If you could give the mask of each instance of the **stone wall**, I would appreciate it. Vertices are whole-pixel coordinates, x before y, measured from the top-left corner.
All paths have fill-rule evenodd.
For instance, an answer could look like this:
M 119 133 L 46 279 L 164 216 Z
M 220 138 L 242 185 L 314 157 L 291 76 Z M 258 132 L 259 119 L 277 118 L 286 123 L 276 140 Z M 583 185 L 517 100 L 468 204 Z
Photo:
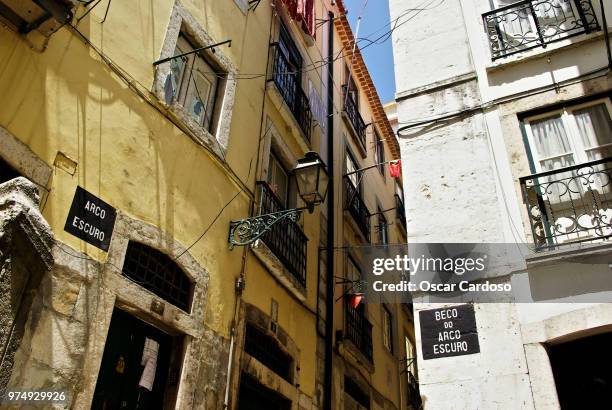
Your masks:
M 164 314 L 157 315 L 149 309 L 157 297 L 121 275 L 120 268 L 129 239 L 138 239 L 171 254 L 183 252 L 184 248 L 155 227 L 121 215 L 113 239 L 107 263 L 96 262 L 77 250 L 53 240 L 51 230 L 39 212 L 37 187 L 24 178 L 18 178 L 0 185 L 0 340 L 5 353 L 0 368 L 0 388 L 18 390 L 63 391 L 67 393 L 66 408 L 90 408 L 112 312 L 117 307 L 160 327 L 184 335 L 183 355 L 176 408 L 222 409 L 229 342 L 208 328 L 204 320 L 208 275 L 187 252 L 179 264 L 196 281 L 193 307 L 190 313 L 183 312 L 165 302 Z

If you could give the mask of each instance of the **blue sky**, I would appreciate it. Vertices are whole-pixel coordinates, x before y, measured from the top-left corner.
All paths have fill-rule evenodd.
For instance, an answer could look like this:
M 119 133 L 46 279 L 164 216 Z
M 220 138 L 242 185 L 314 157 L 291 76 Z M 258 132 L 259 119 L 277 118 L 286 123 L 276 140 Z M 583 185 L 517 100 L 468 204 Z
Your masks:
M 369 71 L 372 77 L 380 97 L 383 104 L 394 99 L 395 89 L 395 84 L 393 67 L 392 44 L 391 37 L 382 44 L 375 44 L 366 48 L 362 53 Z M 361 22 L 358 35 L 359 38 L 368 37 L 374 39 L 389 30 L 388 24 L 390 19 L 389 15 L 388 0 L 369 0 L 361 16 Z M 355 34 L 357 21 L 358 16 L 362 10 L 365 0 L 345 0 L 345 4 L 348 10 L 348 19 Z M 359 43 L 362 48 L 368 43 L 364 41 Z M 378 31 L 374 35 L 370 36 L 374 31 Z M 386 23 L 387 27 L 382 28 Z

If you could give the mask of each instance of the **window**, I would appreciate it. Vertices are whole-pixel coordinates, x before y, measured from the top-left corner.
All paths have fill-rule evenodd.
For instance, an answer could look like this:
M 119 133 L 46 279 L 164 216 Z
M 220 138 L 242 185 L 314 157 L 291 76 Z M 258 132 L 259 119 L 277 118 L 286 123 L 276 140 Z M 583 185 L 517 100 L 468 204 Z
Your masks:
M 16 170 L 5 161 L 1 158 L 0 159 L 0 183 L 3 183 L 8 181 L 14 178 L 21 176 Z
M 284 379 L 291 383 L 292 381 L 292 368 L 293 360 L 291 356 L 283 351 L 276 340 L 271 336 L 267 334 L 251 323 L 247 323 L 246 328 L 244 351 L 259 361 L 264 365 Z
M 344 380 L 344 391 L 346 395 L 350 396 L 350 398 L 368 410 L 370 407 L 370 398 L 368 393 L 364 392 L 358 384 L 350 377 L 345 375 Z M 345 406 L 345 408 L 351 408 L 353 407 Z
M 354 80 L 354 73 L 350 70 L 348 65 L 345 64 L 345 79 L 347 91 L 357 110 L 359 109 L 359 93 L 358 89 Z
M 385 177 L 385 161 L 384 144 L 377 131 L 375 130 L 374 134 L 375 138 L 375 159 L 379 172 Z
M 347 149 L 345 157 L 345 174 L 351 174 L 347 176 L 347 177 L 359 194 L 361 192 L 361 182 L 360 173 L 356 172 L 359 168 L 356 162 L 353 157 Z
M 169 105 L 174 101 L 183 106 L 189 115 L 201 126 L 209 131 L 214 126 L 215 106 L 221 74 L 220 69 L 205 59 L 201 53 L 193 53 L 170 61 L 171 73 L 166 84 L 166 101 Z M 174 55 L 179 55 L 190 51 L 196 48 L 182 33 L 178 38 Z
M 406 361 L 407 371 L 411 374 L 409 375 L 415 376 L 416 374 L 415 350 L 414 345 L 410 338 L 407 336 L 405 336 Z
M 612 121 L 610 117 L 612 106 L 609 99 L 605 99 L 562 109 L 526 119 L 528 137 L 536 168 L 538 172 L 548 171 L 612 156 Z
M 271 189 L 274 193 L 285 209 L 291 208 L 297 206 L 297 188 L 295 179 L 290 172 L 288 172 L 279 158 L 274 152 L 271 152 L 268 172 L 266 181 Z
M 300 53 L 296 45 L 290 35 L 288 30 L 285 25 L 281 23 L 280 26 L 279 42 L 278 47 L 288 64 L 287 70 L 295 79 L 294 85 L 297 87 L 301 87 L 301 80 L 302 58 Z
M 389 244 L 388 243 L 388 224 L 386 219 L 384 215 L 384 211 L 379 207 L 378 208 L 378 227 L 379 243 L 385 245 Z
M 383 345 L 393 354 L 393 321 L 391 313 L 386 306 L 382 306 L 383 318 L 382 324 L 383 332 Z
M 190 279 L 170 257 L 164 254 L 159 251 L 141 243 L 129 241 L 122 270 L 122 274 L 157 295 L 183 310 L 188 311 L 190 306 L 193 284 Z
M 288 194 L 289 190 L 289 175 L 282 165 L 275 154 L 271 152 L 267 181 L 269 186 L 285 208 L 287 207 Z

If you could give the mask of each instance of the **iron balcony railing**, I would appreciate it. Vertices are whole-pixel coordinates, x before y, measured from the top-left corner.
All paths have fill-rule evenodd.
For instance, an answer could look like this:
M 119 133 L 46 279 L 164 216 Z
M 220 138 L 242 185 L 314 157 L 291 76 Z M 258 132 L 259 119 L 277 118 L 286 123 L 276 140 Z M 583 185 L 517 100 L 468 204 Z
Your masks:
M 299 82 L 300 76 L 295 69 L 291 67 L 281 50 L 277 47 L 275 53 L 274 61 L 273 78 L 275 84 L 296 120 L 301 130 L 308 141 L 310 141 L 311 136 L 312 114 L 308 98 L 302 89 Z
M 347 117 L 357 136 L 362 149 L 365 151 L 367 150 L 366 145 L 366 126 L 364 121 L 360 114 L 359 110 L 356 103 L 348 92 L 348 88 L 347 84 L 342 86 L 343 92 L 343 99 L 344 111 Z
M 523 200 L 526 205 L 536 250 L 549 249 L 567 243 L 607 240 L 612 234 L 611 184 L 612 168 L 612 156 L 604 159 L 536 174 L 520 178 Z
M 370 241 L 370 213 L 360 193 L 354 186 L 352 181 L 347 177 L 344 178 L 345 192 L 344 191 L 345 204 L 344 209 L 349 211 L 349 212 L 368 242 Z
M 306 283 L 307 245 L 308 240 L 301 227 L 298 223 L 287 219 L 285 219 L 272 226 L 272 228 L 262 236 L 263 241 L 291 273 L 300 284 L 305 287 Z M 259 210 L 260 214 L 265 214 L 282 211 L 284 207 L 271 188 L 265 181 L 258 181 L 257 183 L 259 190 Z
M 494 60 L 507 56 L 538 47 L 544 47 L 548 44 L 577 35 L 599 30 L 599 25 L 590 0 L 525 0 L 487 12 L 483 16 L 485 30 L 489 41 L 492 58 Z
M 412 408 L 416 410 L 421 410 L 422 402 L 418 383 L 411 371 L 407 369 L 408 389 L 408 402 L 412 407 Z
M 395 194 L 396 208 L 396 218 L 400 220 L 400 221 L 404 227 L 406 226 L 405 213 L 405 209 L 403 201 L 401 197 L 397 194 Z
M 350 340 L 364 355 L 367 359 L 372 360 L 372 326 L 365 316 L 363 306 L 355 309 L 350 306 L 348 302 L 345 304 L 346 316 L 346 338 Z

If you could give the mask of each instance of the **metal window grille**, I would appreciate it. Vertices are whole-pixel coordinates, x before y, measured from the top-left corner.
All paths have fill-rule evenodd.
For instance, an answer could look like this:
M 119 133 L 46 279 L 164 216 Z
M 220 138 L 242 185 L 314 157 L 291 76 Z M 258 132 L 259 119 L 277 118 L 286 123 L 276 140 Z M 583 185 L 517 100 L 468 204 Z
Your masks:
M 291 383 L 292 375 L 291 368 L 293 361 L 292 357 L 281 349 L 276 340 L 272 337 L 268 335 L 252 324 L 246 324 L 246 330 L 244 351 L 259 361 L 264 365 L 284 379 Z
M 122 272 L 122 274 L 138 283 L 145 288 L 183 310 L 188 311 L 190 307 L 193 287 L 193 282 L 170 257 L 155 249 L 141 243 L 129 241 Z
M 347 376 L 344 376 L 344 390 L 346 394 L 347 394 L 362 406 L 369 410 L 370 407 L 370 398 L 368 394 L 362 390 L 359 386 L 354 380 Z
M 483 14 L 484 26 L 489 41 L 492 58 L 494 60 L 538 47 L 545 47 L 549 44 L 577 35 L 589 33 L 600 29 L 593 7 L 590 0 L 523 0 L 491 11 Z

